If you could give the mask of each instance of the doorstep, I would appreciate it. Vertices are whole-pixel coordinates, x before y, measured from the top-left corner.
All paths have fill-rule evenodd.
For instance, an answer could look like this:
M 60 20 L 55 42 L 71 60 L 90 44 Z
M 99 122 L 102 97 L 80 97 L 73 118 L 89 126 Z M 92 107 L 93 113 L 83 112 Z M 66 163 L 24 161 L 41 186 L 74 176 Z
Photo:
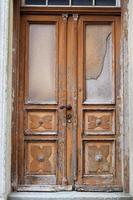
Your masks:
M 8 198 L 8 200 L 133 200 L 133 199 L 129 194 L 125 193 L 111 193 L 95 192 L 50 192 L 52 193 L 46 192 L 14 192 L 16 193 L 11 193 Z

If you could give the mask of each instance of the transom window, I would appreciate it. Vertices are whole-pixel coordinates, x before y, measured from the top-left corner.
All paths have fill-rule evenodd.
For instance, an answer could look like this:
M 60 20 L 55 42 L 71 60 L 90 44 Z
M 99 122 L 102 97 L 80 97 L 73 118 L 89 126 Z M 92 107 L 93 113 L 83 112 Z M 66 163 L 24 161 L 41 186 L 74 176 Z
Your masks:
M 120 7 L 120 0 L 22 0 L 22 6 L 109 6 Z

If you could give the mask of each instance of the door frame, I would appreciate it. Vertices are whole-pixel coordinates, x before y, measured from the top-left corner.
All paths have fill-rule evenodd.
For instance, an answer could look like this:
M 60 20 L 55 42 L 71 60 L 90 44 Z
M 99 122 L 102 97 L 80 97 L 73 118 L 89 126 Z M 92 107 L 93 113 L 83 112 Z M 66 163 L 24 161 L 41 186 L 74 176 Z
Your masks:
M 125 17 L 127 10 L 125 9 L 128 2 L 123 0 L 122 3 L 122 11 L 121 8 L 105 8 L 107 9 L 101 8 L 79 8 L 81 7 L 75 8 L 69 8 L 71 7 L 58 9 L 56 6 L 56 8 L 30 7 L 20 8 L 20 0 L 14 0 L 13 3 L 13 13 L 14 11 L 13 20 L 13 49 L 15 53 L 13 53 L 13 60 L 12 81 L 12 86 L 14 95 L 13 102 L 12 123 L 12 177 L 12 190 L 15 191 L 17 190 L 18 182 L 18 156 L 17 152 L 18 142 L 17 144 L 18 138 L 18 126 L 17 128 L 18 120 L 18 92 L 19 84 L 18 80 L 19 76 L 19 70 L 18 72 L 20 55 L 19 53 L 20 25 L 20 15 L 25 14 L 52 14 L 71 13 L 75 13 L 91 15 L 95 15 L 95 14 L 104 16 L 105 15 L 120 16 L 122 13 L 122 28 L 121 45 L 122 43 L 121 52 L 122 57 L 125 45 L 125 40 L 127 40 L 127 35 L 126 31 L 127 29 L 125 19 Z M 124 143 L 123 150 L 123 156 L 122 154 L 123 160 L 123 185 L 124 191 L 128 192 L 129 190 L 129 153 L 128 134 L 124 134 L 127 129 L 125 125 L 123 125 L 121 129 L 121 131 L 123 134 L 123 145 Z M 121 116 L 125 116 L 126 109 L 125 104 L 126 106 L 125 98 L 126 100 L 126 90 L 123 91 L 126 85 L 125 80 L 126 82 L 125 77 L 123 81 L 123 75 L 125 70 L 126 70 L 127 65 L 125 62 L 127 54 L 122 60 L 121 65 L 122 76 L 121 79 L 122 89 L 122 93 L 125 97 L 123 101 L 123 106 L 122 104 L 123 109 L 121 112 Z M 126 117 L 122 117 L 122 121 L 126 122 Z

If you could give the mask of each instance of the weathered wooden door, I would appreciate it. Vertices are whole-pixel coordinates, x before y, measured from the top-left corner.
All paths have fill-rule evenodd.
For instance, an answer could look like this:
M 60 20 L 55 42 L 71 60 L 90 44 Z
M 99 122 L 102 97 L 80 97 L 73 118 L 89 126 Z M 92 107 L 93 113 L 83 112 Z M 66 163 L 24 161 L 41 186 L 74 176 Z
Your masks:
M 64 15 L 23 15 L 21 19 L 20 67 L 19 74 L 19 94 L 18 147 L 18 190 L 27 191 L 78 190 L 93 191 L 122 190 L 121 183 L 121 162 L 120 139 L 120 83 L 119 51 L 120 47 L 120 26 L 119 17 L 104 16 L 90 16 L 74 14 Z

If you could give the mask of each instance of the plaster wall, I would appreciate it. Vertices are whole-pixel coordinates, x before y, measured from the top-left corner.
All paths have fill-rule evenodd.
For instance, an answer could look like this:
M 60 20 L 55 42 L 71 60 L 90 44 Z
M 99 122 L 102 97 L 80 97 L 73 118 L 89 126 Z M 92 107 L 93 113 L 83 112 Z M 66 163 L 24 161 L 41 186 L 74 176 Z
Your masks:
M 12 38 L 12 0 L 0 0 L 0 200 L 8 199 L 7 198 L 8 193 L 9 195 L 11 182 L 10 180 L 11 162 L 11 84 L 12 86 L 11 81 L 12 67 L 11 58 L 12 52 L 11 54 Z

